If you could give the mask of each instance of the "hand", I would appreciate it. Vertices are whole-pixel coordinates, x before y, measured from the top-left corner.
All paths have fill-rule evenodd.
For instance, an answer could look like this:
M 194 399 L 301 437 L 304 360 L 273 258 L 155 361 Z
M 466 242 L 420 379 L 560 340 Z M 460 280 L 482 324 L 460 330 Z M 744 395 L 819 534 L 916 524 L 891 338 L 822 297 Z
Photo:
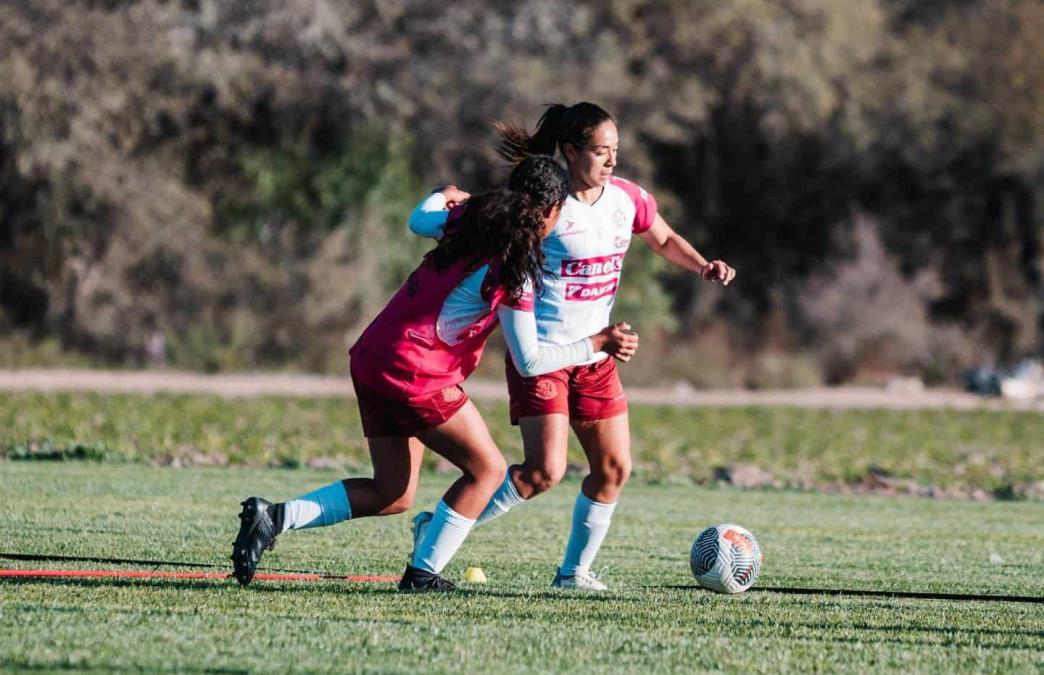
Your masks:
M 456 185 L 446 185 L 441 191 L 446 199 L 446 204 L 448 209 L 451 209 L 461 204 L 469 199 L 471 194 L 458 188 Z
M 622 362 L 628 362 L 636 352 L 638 347 L 638 334 L 632 330 L 629 324 L 621 322 L 604 328 L 590 338 L 595 351 L 603 351 Z
M 716 260 L 706 264 L 700 272 L 700 277 L 706 281 L 721 281 L 723 286 L 727 286 L 736 277 L 736 271 L 728 265 L 722 260 Z

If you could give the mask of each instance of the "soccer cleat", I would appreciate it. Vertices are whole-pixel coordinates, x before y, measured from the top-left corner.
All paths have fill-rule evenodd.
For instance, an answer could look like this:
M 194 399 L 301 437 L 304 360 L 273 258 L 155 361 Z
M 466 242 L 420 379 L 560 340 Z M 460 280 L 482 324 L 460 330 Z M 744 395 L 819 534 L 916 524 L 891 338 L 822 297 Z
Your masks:
M 414 560 L 417 550 L 419 549 L 425 533 L 433 518 L 434 514 L 428 511 L 424 511 L 419 513 L 414 517 L 412 527 L 414 548 L 410 556 L 410 560 Z
M 282 530 L 283 508 L 282 504 L 272 504 L 261 497 L 251 497 L 241 503 L 243 509 L 239 515 L 241 522 L 239 532 L 235 541 L 231 559 L 234 565 L 233 573 L 237 581 L 244 586 L 250 583 L 254 576 L 258 564 L 264 551 L 274 549 L 275 539 Z
M 566 576 L 562 575 L 559 568 L 551 585 L 551 587 L 559 589 L 570 589 L 599 592 L 607 590 L 607 586 L 593 575 L 590 571 L 579 571 L 576 575 Z
M 397 587 L 401 591 L 434 592 L 449 592 L 458 590 L 454 584 L 435 573 L 408 565 Z

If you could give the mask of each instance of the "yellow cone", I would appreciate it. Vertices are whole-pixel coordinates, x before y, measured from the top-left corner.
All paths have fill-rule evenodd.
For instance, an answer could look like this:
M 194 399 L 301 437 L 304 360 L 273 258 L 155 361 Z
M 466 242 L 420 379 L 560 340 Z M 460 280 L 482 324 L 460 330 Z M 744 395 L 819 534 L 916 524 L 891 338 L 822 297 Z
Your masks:
M 470 567 L 465 570 L 464 577 L 465 582 L 483 584 L 487 582 L 487 578 L 483 570 L 478 567 Z

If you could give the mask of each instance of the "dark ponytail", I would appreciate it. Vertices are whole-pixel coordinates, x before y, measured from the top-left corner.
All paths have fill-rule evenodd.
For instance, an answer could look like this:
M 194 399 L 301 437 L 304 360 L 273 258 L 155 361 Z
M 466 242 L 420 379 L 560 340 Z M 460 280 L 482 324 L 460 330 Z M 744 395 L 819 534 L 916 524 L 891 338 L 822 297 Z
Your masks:
M 449 227 L 445 236 L 425 258 L 441 272 L 458 261 L 465 260 L 468 271 L 488 262 L 498 273 L 497 283 L 505 288 L 511 301 L 516 303 L 523 294 L 527 280 L 532 282 L 534 289 L 539 291 L 544 261 L 541 245 L 545 210 L 564 201 L 568 195 L 568 175 L 557 161 L 547 156 L 534 156 L 524 160 L 513 170 L 507 188 L 483 193 L 469 199 L 460 218 Z
M 527 157 L 539 154 L 552 155 L 566 143 L 578 148 L 583 147 L 589 140 L 594 129 L 604 122 L 613 119 L 609 113 L 594 103 L 582 102 L 571 106 L 560 104 L 549 105 L 538 122 L 536 131 L 531 135 L 524 126 L 512 123 L 495 122 L 493 126 L 501 137 L 496 151 L 503 158 L 513 164 L 518 164 Z

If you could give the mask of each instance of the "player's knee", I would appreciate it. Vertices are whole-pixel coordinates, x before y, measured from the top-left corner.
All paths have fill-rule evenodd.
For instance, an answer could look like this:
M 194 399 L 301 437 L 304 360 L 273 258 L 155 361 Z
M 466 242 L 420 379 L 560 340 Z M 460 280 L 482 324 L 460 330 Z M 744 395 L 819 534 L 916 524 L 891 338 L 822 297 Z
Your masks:
M 500 485 L 503 481 L 508 471 L 508 465 L 506 459 L 498 451 L 490 462 L 490 464 L 487 468 L 488 474 L 496 485 Z
M 532 494 L 539 494 L 549 490 L 562 481 L 565 474 L 566 467 L 564 463 L 552 462 L 533 467 L 524 467 L 519 476 L 528 486 Z
M 500 451 L 492 451 L 472 458 L 462 470 L 466 478 L 476 482 L 483 482 L 494 481 L 498 483 L 502 481 L 507 470 L 507 463 Z
M 592 472 L 602 485 L 619 487 L 625 484 L 631 474 L 632 466 L 631 461 L 629 457 L 611 457 L 602 462 L 596 467 L 592 467 Z
M 414 495 L 410 494 L 405 494 L 394 500 L 388 505 L 384 511 L 386 514 L 390 515 L 403 513 L 411 508 L 414 502 Z
M 507 463 L 503 456 L 498 452 L 486 456 L 469 471 L 465 472 L 474 482 L 482 485 L 489 486 L 494 490 L 502 483 L 507 472 Z
M 404 490 L 389 490 L 381 493 L 382 500 L 384 503 L 379 512 L 383 515 L 391 515 L 403 513 L 408 510 L 413 506 L 415 495 L 415 491 L 408 488 Z

